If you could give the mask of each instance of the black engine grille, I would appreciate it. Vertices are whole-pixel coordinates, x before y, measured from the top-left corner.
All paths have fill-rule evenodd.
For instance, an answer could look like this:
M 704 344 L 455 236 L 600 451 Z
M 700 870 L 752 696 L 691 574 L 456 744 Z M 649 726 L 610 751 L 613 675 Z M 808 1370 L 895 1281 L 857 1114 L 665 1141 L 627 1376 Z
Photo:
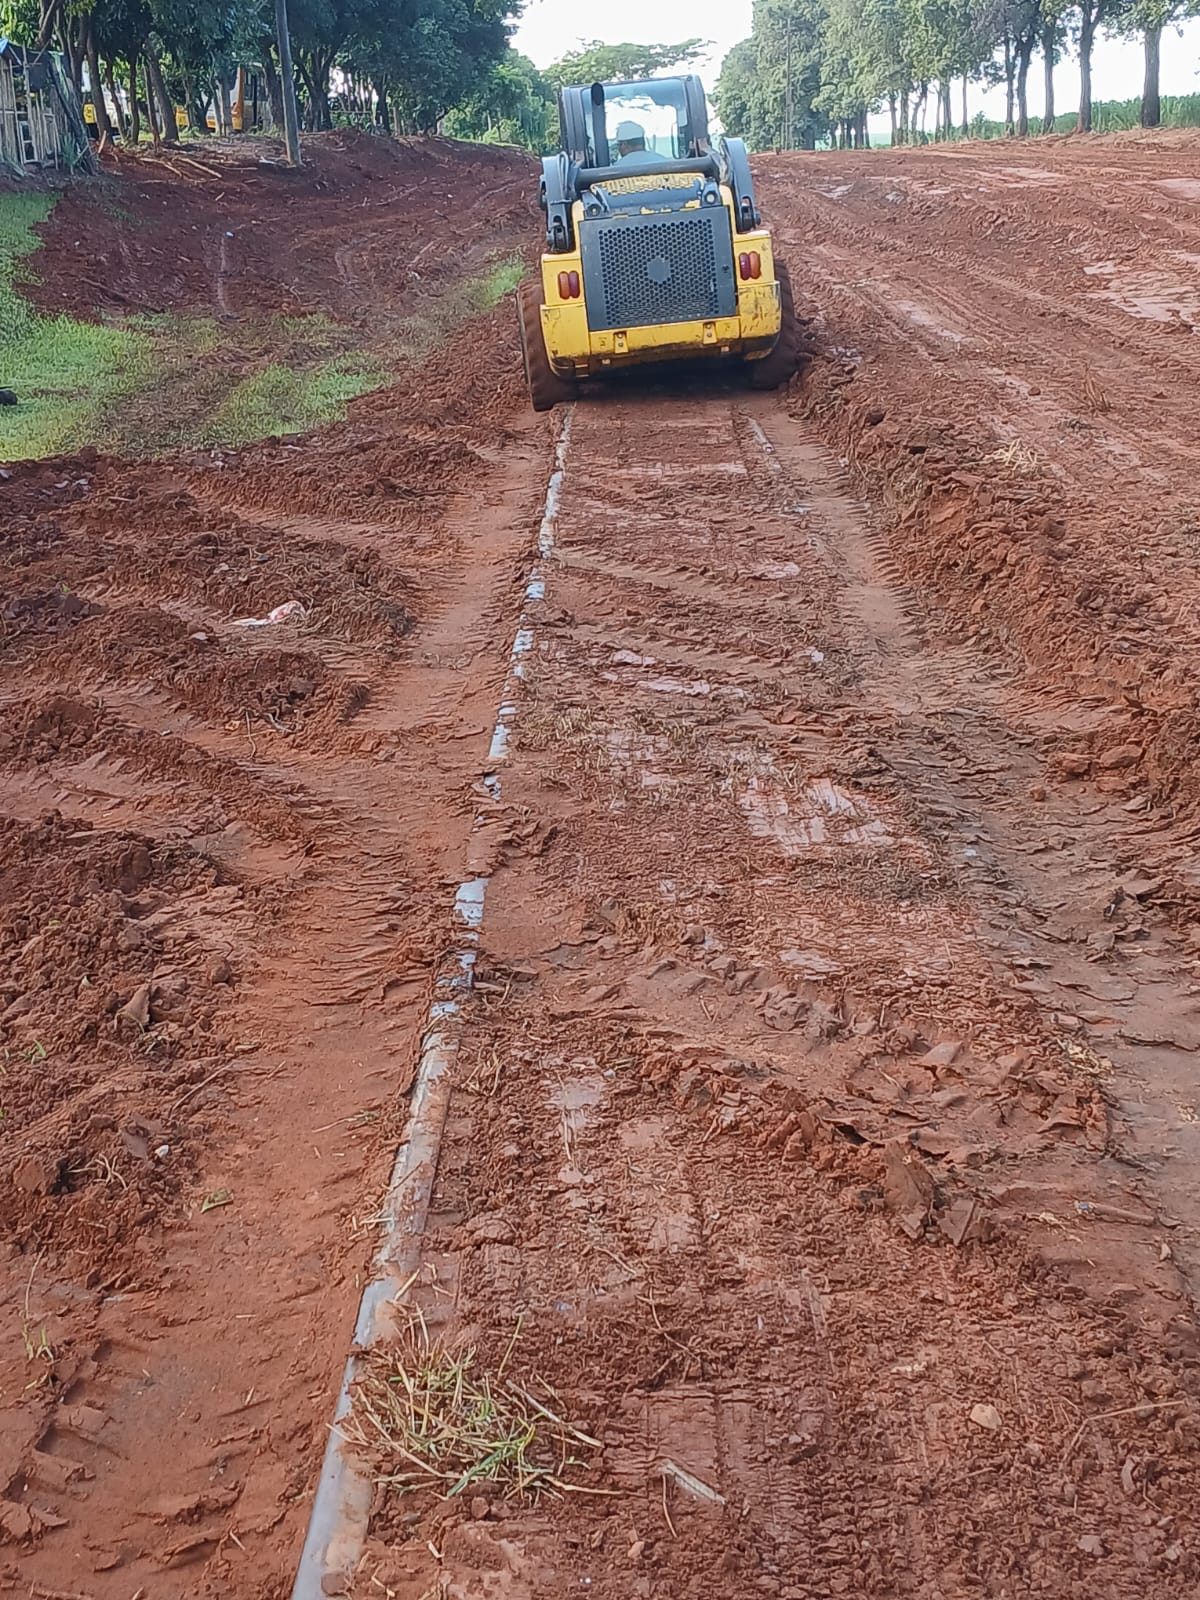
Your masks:
M 736 294 L 728 213 L 723 206 L 705 210 L 634 219 L 612 218 L 590 220 L 581 227 L 581 249 L 590 329 L 598 331 L 636 326 L 707 319 L 735 314 Z

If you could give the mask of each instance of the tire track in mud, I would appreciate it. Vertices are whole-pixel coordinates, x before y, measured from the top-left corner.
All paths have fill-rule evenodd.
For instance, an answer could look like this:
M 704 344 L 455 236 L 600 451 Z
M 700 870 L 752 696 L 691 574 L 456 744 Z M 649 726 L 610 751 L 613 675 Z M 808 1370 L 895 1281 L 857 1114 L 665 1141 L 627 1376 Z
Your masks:
M 1054 725 L 1056 711 L 1039 706 L 1037 693 L 983 651 L 937 646 L 938 615 L 902 584 L 884 532 L 872 529 L 863 508 L 844 500 L 838 516 L 820 483 L 849 486 L 843 471 L 824 447 L 809 439 L 792 442 L 796 430 L 777 416 L 769 421 L 780 455 L 797 476 L 813 485 L 846 582 L 844 607 L 865 626 L 861 647 L 875 660 L 863 679 L 862 692 L 903 720 L 903 740 L 881 747 L 903 772 L 919 804 L 951 823 L 969 874 L 1003 890 L 1007 941 L 997 941 L 998 971 L 1057 1019 L 1088 1037 L 1094 1049 L 1118 1062 L 1107 1089 L 1135 1144 L 1175 1150 L 1166 1162 L 1153 1161 L 1157 1210 L 1175 1218 L 1200 1217 L 1200 1190 L 1190 1176 L 1197 1154 L 1190 1114 L 1191 1055 L 1200 1039 L 1193 1027 L 1192 975 L 1178 939 L 1136 903 L 1122 910 L 1121 874 L 1113 863 L 1130 824 L 1123 804 L 1089 805 L 1085 813 L 1041 787 L 1039 709 Z M 1175 1249 L 1193 1296 L 1200 1259 L 1190 1231 Z M 1146 1005 L 1161 1016 L 1156 1042 L 1146 1039 Z M 1064 939 L 1061 909 L 1072 903 L 1076 909 Z M 1145 1270 L 1162 1240 L 1146 1242 Z M 1105 1001 L 1102 1012 L 1087 1006 L 1088 997 Z
M 467 1505 L 380 1493 L 354 1593 L 478 1592 L 708 1595 L 957 1594 L 984 1583 L 1081 1598 L 1095 1583 L 1084 1555 L 1102 1525 L 1107 1591 L 1132 1597 L 1156 1571 L 1166 1595 L 1195 1531 L 1184 1488 L 1198 1469 L 1193 1442 L 1168 1420 L 1183 1402 L 1164 1363 L 1190 1336 L 1189 1304 L 1157 1213 L 1185 1191 L 1115 1162 L 1102 1050 L 1062 1007 L 1076 970 L 1031 931 L 1045 916 L 991 812 L 1028 804 L 1021 697 L 1007 702 L 1007 672 L 939 645 L 935 617 L 891 582 L 879 544 L 836 461 L 768 402 L 600 397 L 577 406 L 555 555 L 504 790 L 504 838 L 476 964 L 480 981 L 455 1074 L 422 1271 L 398 1302 L 439 1338 L 462 1336 L 521 1383 L 547 1385 L 562 1413 L 604 1444 L 598 1461 L 549 1517 L 482 1492 Z M 1149 1398 L 1142 1420 L 1178 1475 L 1154 1493 L 1166 1520 L 1154 1549 L 1120 1484 L 1120 1463 L 1143 1446 L 1078 1424 L 1098 1407 Z M 1088 970 L 1118 987 L 1124 954 Z M 1000 1430 L 971 1421 L 972 1408 L 991 1405 Z M 1065 1449 L 1082 1456 L 1062 1489 Z

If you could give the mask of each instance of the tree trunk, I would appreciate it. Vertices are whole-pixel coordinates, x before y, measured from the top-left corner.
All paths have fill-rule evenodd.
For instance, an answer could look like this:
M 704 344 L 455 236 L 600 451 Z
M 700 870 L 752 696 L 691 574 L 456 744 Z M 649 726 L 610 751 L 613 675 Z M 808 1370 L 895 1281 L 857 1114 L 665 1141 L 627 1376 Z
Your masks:
M 910 124 L 910 97 L 909 90 L 905 89 L 900 100 L 900 144 L 905 145 L 909 142 Z
M 63 8 L 64 0 L 42 0 L 39 19 L 39 26 L 36 42 L 36 49 L 45 49 L 50 47 Z
M 965 140 L 970 137 L 970 126 L 968 104 L 968 92 L 969 82 L 968 75 L 964 73 L 962 84 L 961 100 L 962 114 L 962 135 Z
M 1145 71 L 1140 120 L 1143 127 L 1151 128 L 1158 127 L 1161 121 L 1160 86 L 1160 61 L 1162 26 L 1145 29 L 1144 37 Z
M 68 17 L 63 20 L 64 49 L 73 83 L 78 94 L 82 98 L 83 75 L 82 71 L 85 58 L 86 38 L 89 18 L 83 16 L 73 18 Z
M 1004 41 L 1004 59 L 1006 92 L 1005 135 L 1011 137 L 1014 133 L 1014 85 L 1015 65 L 1010 38 L 1006 35 Z
M 153 146 L 157 150 L 160 145 L 159 115 L 156 108 L 150 80 L 149 53 L 147 49 L 144 71 L 146 83 L 146 102 L 147 119 L 151 134 Z
M 318 126 L 317 117 L 317 100 L 314 77 L 307 62 L 301 57 L 297 59 L 296 69 L 304 86 L 306 99 L 305 120 L 307 131 L 316 131 Z
M 332 64 L 332 57 L 318 57 L 314 52 L 314 80 L 313 87 L 317 98 L 315 108 L 317 129 L 328 132 L 333 126 L 329 87 L 329 77 Z
M 1055 118 L 1054 69 L 1057 40 L 1056 24 L 1052 21 L 1047 23 L 1042 34 L 1042 47 L 1044 66 L 1044 81 L 1045 107 L 1042 126 L 1042 132 L 1048 134 L 1054 132 Z
M 127 140 L 127 125 L 124 111 L 117 90 L 113 65 L 110 60 L 106 65 L 104 71 L 104 82 L 108 90 L 112 104 L 118 138 Z
M 93 20 L 90 14 L 86 20 L 86 55 L 92 99 L 95 110 L 97 130 L 100 142 L 111 141 L 113 134 L 113 128 L 108 114 L 99 62 L 99 56 Z
M 1092 86 L 1091 61 L 1096 21 L 1092 0 L 1084 0 L 1080 11 L 1081 21 L 1079 54 L 1080 58 L 1080 98 L 1076 129 L 1080 133 L 1090 132 L 1092 127 Z
M 222 125 L 223 136 L 228 137 L 233 136 L 234 130 L 230 89 L 228 77 L 225 72 L 220 72 L 217 77 L 217 101 L 219 105 L 219 119 Z
M 149 45 L 146 50 L 146 68 L 148 84 L 148 96 L 152 95 L 157 104 L 162 125 L 162 137 L 165 143 L 172 144 L 178 142 L 178 131 L 176 123 L 174 102 L 168 92 L 157 52 Z
M 128 135 L 130 143 L 136 148 L 140 140 L 140 112 L 138 98 L 138 52 L 131 52 L 129 63 L 129 124 Z
M 281 95 L 286 148 L 288 161 L 294 167 L 299 167 L 301 163 L 294 76 L 286 0 L 275 0 L 277 48 L 280 62 Z
M 263 50 L 263 69 L 272 124 L 276 132 L 284 130 L 284 119 L 282 89 L 281 81 L 269 48 Z
M 393 133 L 393 126 L 387 88 L 386 80 L 378 79 L 373 82 L 373 88 L 376 98 L 376 122 L 383 130 L 389 134 Z
M 871 145 L 868 116 L 865 111 L 860 114 L 860 147 L 866 149 L 870 149 Z
M 1033 34 L 1031 33 L 1019 43 L 1017 55 L 1017 109 L 1018 113 L 1017 130 L 1018 135 L 1023 138 L 1028 137 L 1029 129 L 1027 82 L 1030 63 L 1034 46 Z

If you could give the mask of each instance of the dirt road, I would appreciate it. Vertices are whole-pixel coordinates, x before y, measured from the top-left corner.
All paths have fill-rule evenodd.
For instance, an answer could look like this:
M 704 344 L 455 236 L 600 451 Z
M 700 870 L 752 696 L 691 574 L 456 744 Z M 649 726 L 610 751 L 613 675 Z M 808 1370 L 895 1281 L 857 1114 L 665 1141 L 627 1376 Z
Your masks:
M 1115 141 L 762 161 L 763 197 L 813 316 L 811 366 L 785 397 L 693 385 L 599 393 L 547 428 L 524 412 L 506 307 L 336 430 L 243 452 L 136 468 L 84 459 L 15 473 L 3 549 L 2 895 L 4 1328 L 0 1571 L 16 1594 L 240 1600 L 291 1593 L 354 1320 L 384 1225 L 424 1224 L 398 1281 L 392 1352 L 364 1365 L 344 1461 L 374 1487 L 367 1526 L 301 1575 L 309 1594 L 530 1597 L 1185 1596 L 1200 1582 L 1194 1298 L 1198 1235 L 1194 869 L 1194 339 L 1200 197 L 1188 188 L 1194 143 Z M 482 1371 L 530 1427 L 529 1460 L 557 1481 L 534 1505 L 481 1478 L 451 1497 L 401 1492 L 412 1436 L 368 1421 L 442 1342 L 462 1370 Z M 441 1153 L 392 1170 L 416 1076 L 418 1121 Z M 423 1091 L 430 1026 L 454 1043 L 438 1092 Z M 303 623 L 238 627 L 290 597 L 305 603 Z

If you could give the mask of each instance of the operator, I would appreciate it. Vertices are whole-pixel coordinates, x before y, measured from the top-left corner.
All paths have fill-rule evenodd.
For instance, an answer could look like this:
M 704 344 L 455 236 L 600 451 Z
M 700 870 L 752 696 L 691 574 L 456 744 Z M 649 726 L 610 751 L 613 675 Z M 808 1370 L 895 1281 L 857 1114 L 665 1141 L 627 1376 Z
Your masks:
M 616 138 L 619 155 L 617 164 L 629 167 L 644 167 L 658 162 L 661 158 L 656 154 L 646 149 L 644 129 L 634 121 L 622 121 L 616 129 Z

